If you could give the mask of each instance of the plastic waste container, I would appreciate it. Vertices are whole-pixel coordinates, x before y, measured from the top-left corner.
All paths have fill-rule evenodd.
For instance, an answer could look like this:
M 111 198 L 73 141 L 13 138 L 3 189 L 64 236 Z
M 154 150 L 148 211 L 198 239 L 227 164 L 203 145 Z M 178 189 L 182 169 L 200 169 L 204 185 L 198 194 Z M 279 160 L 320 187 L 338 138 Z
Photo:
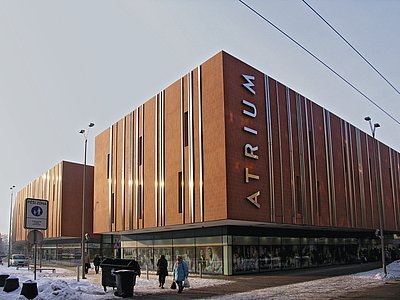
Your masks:
M 137 261 L 133 260 L 126 259 L 106 258 L 101 262 L 100 266 L 102 269 L 102 285 L 105 292 L 107 286 L 115 288 L 117 287 L 116 282 L 116 276 L 115 272 L 121 270 L 127 270 L 134 271 L 136 276 L 140 277 L 141 273 L 140 267 Z
M 136 272 L 132 270 L 117 270 L 119 271 L 115 271 L 116 278 L 116 282 L 117 290 L 114 294 L 116 296 L 122 297 L 124 298 L 133 296 L 134 287 L 136 282 Z

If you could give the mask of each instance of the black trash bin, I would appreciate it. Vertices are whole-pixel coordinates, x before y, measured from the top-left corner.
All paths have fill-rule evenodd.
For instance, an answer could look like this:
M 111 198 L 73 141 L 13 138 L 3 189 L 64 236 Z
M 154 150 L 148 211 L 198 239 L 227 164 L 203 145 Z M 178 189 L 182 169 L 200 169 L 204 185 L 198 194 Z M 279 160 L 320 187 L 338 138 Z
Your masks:
M 115 271 L 117 291 L 115 292 L 115 296 L 119 296 L 124 298 L 133 296 L 134 287 L 136 282 L 136 272 L 132 270 L 117 270 L 119 271 Z
M 115 288 L 117 287 L 116 280 L 116 276 L 115 272 L 121 270 L 129 270 L 135 272 L 135 278 L 141 275 L 140 267 L 137 261 L 133 260 L 125 259 L 106 258 L 101 262 L 100 266 L 102 269 L 102 285 L 105 292 L 107 286 Z

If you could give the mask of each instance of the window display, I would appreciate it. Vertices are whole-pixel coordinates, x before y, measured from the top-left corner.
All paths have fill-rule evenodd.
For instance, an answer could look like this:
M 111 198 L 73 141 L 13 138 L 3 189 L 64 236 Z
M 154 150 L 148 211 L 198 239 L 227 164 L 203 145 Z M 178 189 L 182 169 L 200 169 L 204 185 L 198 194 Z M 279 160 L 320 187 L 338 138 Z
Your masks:
M 232 246 L 233 271 L 234 273 L 249 272 L 258 272 L 258 253 L 257 246 L 249 246 Z
M 197 265 L 201 264 L 200 265 L 202 269 L 203 273 L 222 274 L 222 269 L 223 264 L 222 257 L 222 247 L 214 246 L 210 246 L 208 247 L 197 247 L 197 254 L 198 260 L 197 258 L 198 263 Z

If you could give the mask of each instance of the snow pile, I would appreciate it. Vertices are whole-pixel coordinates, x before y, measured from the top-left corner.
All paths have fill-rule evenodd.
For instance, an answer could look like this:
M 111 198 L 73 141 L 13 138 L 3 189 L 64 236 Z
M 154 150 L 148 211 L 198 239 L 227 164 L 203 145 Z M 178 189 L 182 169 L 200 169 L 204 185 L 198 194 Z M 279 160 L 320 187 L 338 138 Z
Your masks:
M 97 275 L 89 273 L 86 280 L 81 280 L 77 283 L 75 270 L 56 268 L 56 272 L 52 273 L 48 271 L 44 271 L 41 273 L 37 272 L 37 283 L 39 295 L 35 299 L 40 300 L 63 299 L 74 300 L 83 299 L 87 300 L 102 299 L 123 299 L 114 295 L 114 291 L 111 287 L 107 287 L 106 293 L 100 284 L 101 280 L 101 275 Z M 165 285 L 165 289 L 158 288 L 158 276 L 154 275 L 150 275 L 147 281 L 146 274 L 142 274 L 142 277 L 137 277 L 134 289 L 134 296 L 143 296 L 161 293 L 176 293 L 176 290 L 169 289 L 172 282 L 172 276 L 168 276 Z M 13 267 L 0 266 L 0 273 L 5 274 L 19 278 L 19 283 L 20 287 L 14 291 L 9 293 L 5 292 L 0 287 L 0 299 L 10 299 L 26 300 L 26 297 L 20 295 L 23 283 L 33 279 L 33 272 L 26 269 L 17 269 Z M 225 284 L 231 282 L 227 280 L 190 277 L 191 285 L 199 288 L 208 287 Z

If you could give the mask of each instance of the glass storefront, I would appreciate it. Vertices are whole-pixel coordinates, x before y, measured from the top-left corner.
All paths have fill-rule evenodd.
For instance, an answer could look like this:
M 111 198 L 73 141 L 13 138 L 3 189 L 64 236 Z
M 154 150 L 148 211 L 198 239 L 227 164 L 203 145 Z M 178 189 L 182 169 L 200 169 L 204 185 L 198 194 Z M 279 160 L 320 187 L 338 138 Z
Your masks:
M 194 273 L 223 274 L 223 257 L 222 236 L 217 237 L 198 237 L 169 239 L 141 240 L 134 241 L 132 237 L 124 237 L 122 241 L 123 258 L 137 260 L 143 270 L 155 270 L 157 262 L 161 255 L 165 255 L 165 257 L 168 262 L 168 268 L 171 272 L 177 255 L 182 256 L 188 265 L 189 272 Z
M 188 265 L 190 273 L 217 274 L 222 274 L 226 275 L 265 272 L 279 270 L 287 270 L 339 264 L 360 263 L 381 260 L 380 240 L 374 237 L 315 237 L 316 233 L 310 233 L 294 230 L 283 232 L 287 236 L 278 236 L 281 232 L 281 228 L 271 232 L 271 236 L 263 236 L 266 228 L 253 228 L 249 237 L 249 228 L 243 227 L 218 227 L 213 228 L 165 232 L 154 234 L 147 234 L 102 236 L 98 243 L 90 242 L 86 245 L 91 259 L 97 254 L 103 257 L 112 257 L 137 260 L 143 271 L 147 270 L 155 271 L 158 260 L 163 254 L 168 262 L 168 268 L 171 272 L 177 255 L 182 256 Z M 79 265 L 81 256 L 81 248 L 78 240 L 48 243 L 41 248 L 41 258 L 44 262 L 68 265 Z M 395 259 L 400 253 L 397 246 L 387 243 L 387 254 L 389 258 Z M 301 237 L 301 233 L 314 234 L 314 237 Z M 292 233 L 297 236 L 288 236 Z
M 232 253 L 232 269 L 234 274 L 279 270 L 294 269 L 336 264 L 357 263 L 379 260 L 376 255 L 369 254 L 379 252 L 374 239 L 366 239 L 362 240 L 354 238 L 316 238 L 262 237 L 256 238 L 242 237 L 238 236 L 233 238 Z

